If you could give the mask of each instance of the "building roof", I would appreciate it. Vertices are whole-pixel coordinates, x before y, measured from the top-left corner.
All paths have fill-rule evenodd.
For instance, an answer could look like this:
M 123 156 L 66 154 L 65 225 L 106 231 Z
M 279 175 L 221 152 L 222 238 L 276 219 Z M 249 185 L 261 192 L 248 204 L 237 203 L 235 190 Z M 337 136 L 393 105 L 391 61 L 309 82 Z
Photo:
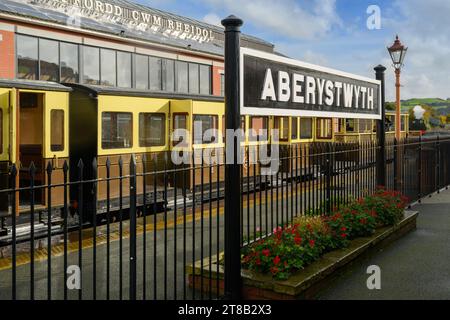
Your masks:
M 224 97 L 210 95 L 188 94 L 179 93 L 171 92 L 163 92 L 165 91 L 158 92 L 143 90 L 136 89 L 132 88 L 122 88 L 109 86 L 89 85 L 70 83 L 64 85 L 72 87 L 75 90 L 79 90 L 87 92 L 96 96 L 103 95 L 118 96 L 141 97 L 156 98 L 169 99 L 190 100 L 205 101 L 220 102 L 224 102 Z
M 37 90 L 54 91 L 69 92 L 73 90 L 69 87 L 65 86 L 58 83 L 46 81 L 23 80 L 15 79 L 12 80 L 8 79 L 0 79 L 0 88 L 15 88 L 22 89 Z
M 18 16 L 63 25 L 67 25 L 81 29 L 99 32 L 117 36 L 171 46 L 222 56 L 224 49 L 224 39 L 223 28 L 200 21 L 177 15 L 125 0 L 101 0 L 100 2 L 123 8 L 123 18 L 119 21 L 111 19 L 107 14 L 92 10 L 72 6 L 76 0 L 1 0 L 0 5 L 0 13 Z M 180 22 L 208 30 L 215 39 L 202 41 L 171 32 L 148 24 L 146 28 L 137 28 L 129 14 L 133 11 L 161 18 L 163 22 L 169 21 Z M 273 51 L 273 44 L 255 37 L 242 34 L 242 45 L 265 51 Z M 81 0 L 76 2 L 82 4 L 96 2 L 91 0 Z

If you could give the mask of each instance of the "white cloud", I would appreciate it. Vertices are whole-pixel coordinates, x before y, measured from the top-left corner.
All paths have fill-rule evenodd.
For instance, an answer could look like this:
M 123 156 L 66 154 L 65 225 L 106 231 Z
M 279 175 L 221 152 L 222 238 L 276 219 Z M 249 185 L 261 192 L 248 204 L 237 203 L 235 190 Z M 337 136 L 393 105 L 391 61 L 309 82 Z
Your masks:
M 450 97 L 450 79 L 449 75 L 450 65 L 450 25 L 448 22 L 448 14 L 450 11 L 450 2 L 445 0 L 396 0 L 393 7 L 398 11 L 397 15 L 401 18 L 387 20 L 388 26 L 397 32 L 403 43 L 409 47 L 405 60 L 405 65 L 402 71 L 401 79 L 402 85 L 402 99 L 414 97 L 436 97 L 445 98 Z M 394 100 L 394 89 L 389 87 L 388 94 L 388 98 Z M 394 81 L 392 73 L 388 75 L 392 82 Z
M 244 20 L 245 23 L 251 24 L 268 33 L 286 37 L 293 39 L 310 39 L 323 36 L 329 32 L 334 27 L 343 24 L 336 12 L 335 4 L 335 0 L 317 0 L 300 2 L 293 0 L 247 0 L 243 1 L 231 0 L 198 0 L 198 1 L 211 6 L 217 9 L 225 10 L 231 13 L 234 13 Z
M 222 27 L 221 22 L 222 19 L 216 14 L 212 13 L 209 13 L 203 17 L 203 21 L 210 24 Z

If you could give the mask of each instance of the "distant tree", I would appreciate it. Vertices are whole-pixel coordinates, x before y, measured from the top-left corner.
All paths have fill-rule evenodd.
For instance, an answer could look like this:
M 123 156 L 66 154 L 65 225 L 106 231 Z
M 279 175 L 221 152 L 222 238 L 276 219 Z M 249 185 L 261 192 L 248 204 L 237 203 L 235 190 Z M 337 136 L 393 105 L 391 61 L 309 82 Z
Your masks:
M 396 110 L 396 104 L 393 102 L 385 102 L 385 110 L 394 111 Z

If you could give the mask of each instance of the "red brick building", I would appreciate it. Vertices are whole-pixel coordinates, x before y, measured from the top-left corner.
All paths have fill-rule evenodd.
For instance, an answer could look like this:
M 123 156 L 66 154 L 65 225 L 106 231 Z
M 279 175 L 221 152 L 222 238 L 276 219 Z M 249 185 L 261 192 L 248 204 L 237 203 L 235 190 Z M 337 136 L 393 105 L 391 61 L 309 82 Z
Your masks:
M 224 37 L 223 28 L 144 6 L 128 1 L 106 0 L 2 0 L 0 4 L 0 78 L 37 80 L 61 82 L 73 82 L 172 92 L 221 95 L 223 91 L 223 57 Z M 274 46 L 268 42 L 243 34 L 241 45 L 273 53 Z

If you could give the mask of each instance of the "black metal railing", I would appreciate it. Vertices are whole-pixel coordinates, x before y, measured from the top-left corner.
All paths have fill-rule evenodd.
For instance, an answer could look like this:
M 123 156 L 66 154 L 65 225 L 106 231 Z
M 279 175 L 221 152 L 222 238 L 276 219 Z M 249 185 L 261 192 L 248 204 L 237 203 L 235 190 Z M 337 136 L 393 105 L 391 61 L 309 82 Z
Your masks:
M 94 159 L 89 163 L 79 161 L 71 166 L 67 161 L 59 168 L 50 160 L 43 169 L 31 162 L 27 168 L 11 164 L 9 172 L 9 186 L 0 193 L 7 196 L 10 211 L 1 213 L 3 232 L 0 237 L 0 299 L 153 299 L 157 300 L 178 299 L 218 299 L 223 295 L 224 263 L 224 176 L 225 164 L 208 162 L 203 153 L 191 156 L 197 164 L 173 165 L 167 153 L 160 159 L 155 155 L 142 155 L 108 159 Z M 263 174 L 270 164 L 258 162 L 258 146 L 245 147 L 244 162 L 241 167 L 241 188 L 242 192 L 241 225 L 234 226 L 241 236 L 241 247 L 271 234 L 276 227 L 290 224 L 294 218 L 304 215 L 325 215 L 340 206 L 360 197 L 373 193 L 377 187 L 377 153 L 381 150 L 373 141 L 354 143 L 316 143 L 280 146 L 277 170 L 272 176 Z M 386 188 L 399 190 L 413 202 L 450 185 L 450 140 L 410 138 L 399 141 L 386 141 Z

